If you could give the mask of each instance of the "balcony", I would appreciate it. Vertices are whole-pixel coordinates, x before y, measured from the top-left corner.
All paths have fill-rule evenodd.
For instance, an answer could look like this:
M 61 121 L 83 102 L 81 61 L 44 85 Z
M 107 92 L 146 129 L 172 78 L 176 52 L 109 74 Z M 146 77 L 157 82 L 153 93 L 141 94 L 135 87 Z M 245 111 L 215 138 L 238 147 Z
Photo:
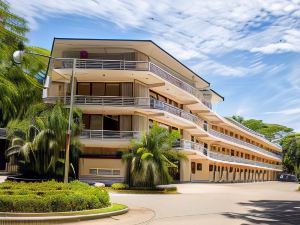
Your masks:
M 260 162 L 252 160 L 242 158 L 234 156 L 224 155 L 226 154 L 221 154 L 214 152 L 209 151 L 208 153 L 208 157 L 212 159 L 218 160 L 226 162 L 238 163 L 250 165 L 254 166 L 267 168 L 279 170 L 282 170 L 282 166 L 281 165 L 277 165 Z
M 203 95 L 201 91 L 182 80 L 178 78 L 169 72 L 165 70 L 151 62 L 145 61 L 135 61 L 117 60 L 83 59 L 77 59 L 75 67 L 77 69 L 89 69 L 112 70 L 120 70 L 143 71 L 148 71 L 153 73 L 158 76 L 162 79 L 165 80 L 192 95 L 198 99 L 206 106 L 210 108 L 212 107 L 211 103 L 205 100 Z M 73 69 L 73 59 L 63 58 L 57 58 L 54 62 L 53 69 Z
M 95 139 L 99 140 L 110 139 L 118 139 L 125 140 L 138 139 L 140 136 L 140 132 L 136 131 L 123 131 L 105 130 L 90 130 L 84 129 L 86 130 L 83 130 L 80 136 L 80 139 Z
M 148 108 L 152 109 L 161 110 L 172 114 L 182 118 L 190 121 L 203 128 L 204 121 L 198 117 L 181 109 L 174 106 L 158 100 L 152 98 L 146 97 L 125 97 L 119 96 L 121 97 L 99 96 L 80 96 L 76 95 L 74 98 L 74 105 L 92 105 L 103 106 L 126 107 L 131 107 Z M 71 104 L 70 103 L 70 96 L 60 96 L 56 97 L 48 97 L 43 100 L 48 103 L 54 103 L 58 101 L 62 102 L 67 105 Z
M 281 146 L 280 145 L 269 141 L 264 135 L 257 132 L 245 126 L 240 123 L 229 117 L 225 117 L 225 119 L 239 127 L 242 128 L 242 129 L 247 131 L 254 135 L 260 137 L 258 138 L 263 138 L 264 141 L 267 142 L 277 148 L 281 148 Z
M 175 149 L 180 150 L 190 150 L 195 151 L 203 155 L 207 155 L 207 149 L 202 145 L 198 143 L 192 142 L 194 141 L 185 140 L 181 139 L 181 140 L 176 141 L 173 146 Z
M 168 112 L 177 116 L 183 118 L 192 122 L 201 127 L 203 127 L 204 121 L 198 117 L 192 114 L 185 111 L 174 106 L 163 102 L 152 98 L 150 98 L 150 108 L 162 110 Z
M 249 148 L 253 149 L 258 152 L 268 156 L 278 159 L 276 160 L 280 160 L 282 159 L 281 155 L 270 152 L 257 146 L 241 140 L 230 136 L 216 131 L 212 129 L 208 129 L 208 133 L 209 133 L 214 136 L 219 138 L 227 140 L 231 142 L 239 144 Z
M 238 163 L 245 164 L 253 166 L 261 167 L 279 170 L 283 170 L 281 165 L 277 165 L 269 164 L 252 160 L 250 160 L 238 157 L 222 154 L 214 152 L 208 150 L 202 145 L 201 144 L 186 140 L 179 140 L 174 143 L 173 147 L 178 150 L 188 150 L 195 151 L 206 157 L 211 160 L 215 160 L 224 161 L 224 163 L 228 162 L 233 163 Z

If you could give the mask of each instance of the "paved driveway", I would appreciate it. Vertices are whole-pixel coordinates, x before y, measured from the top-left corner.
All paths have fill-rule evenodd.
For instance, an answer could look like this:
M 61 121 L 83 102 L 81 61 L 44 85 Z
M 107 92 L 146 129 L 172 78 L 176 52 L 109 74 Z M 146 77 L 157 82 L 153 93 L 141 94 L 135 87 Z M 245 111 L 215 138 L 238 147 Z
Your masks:
M 163 195 L 152 195 L 112 194 L 112 200 L 115 202 L 123 203 L 129 206 L 132 210 L 127 214 L 101 220 L 87 221 L 81 222 L 77 224 L 95 224 L 99 225 L 106 224 L 114 225 L 123 224 L 129 225 L 133 224 L 166 225 L 197 225 L 201 224 L 206 225 L 249 224 L 278 224 L 282 225 L 287 224 L 300 224 L 300 192 L 295 191 L 299 184 L 291 183 L 267 182 L 265 183 L 227 184 L 182 184 L 178 185 L 178 190 L 183 194 Z

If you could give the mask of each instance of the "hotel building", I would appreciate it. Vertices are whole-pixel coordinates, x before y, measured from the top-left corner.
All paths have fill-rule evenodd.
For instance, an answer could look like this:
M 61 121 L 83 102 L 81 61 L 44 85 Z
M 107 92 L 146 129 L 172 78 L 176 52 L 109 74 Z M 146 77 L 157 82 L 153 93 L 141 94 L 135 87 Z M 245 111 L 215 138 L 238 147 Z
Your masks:
M 210 88 L 210 83 L 184 65 L 153 42 L 148 40 L 106 40 L 72 39 L 54 38 L 51 56 L 55 58 L 49 65 L 48 74 L 45 84 L 43 94 L 44 102 L 51 104 L 61 100 L 68 108 L 70 101 L 70 80 L 73 69 L 74 73 L 74 106 L 82 109 L 84 127 L 80 139 L 82 145 L 79 166 L 79 175 L 81 180 L 111 183 L 124 181 L 126 174 L 126 165 L 121 160 L 122 152 L 129 150 L 131 139 L 139 138 L 143 133 L 147 132 L 154 122 L 170 130 L 178 130 L 182 137 L 174 144 L 174 148 L 186 154 L 187 160 L 178 161 L 178 170 L 170 171 L 176 182 L 243 182 L 275 180 L 278 172 L 282 171 L 281 160 L 281 147 L 270 142 L 262 135 L 245 127 L 232 119 L 220 116 L 213 109 L 215 104 L 219 104 L 225 99 Z M 72 65 L 75 57 L 77 62 Z

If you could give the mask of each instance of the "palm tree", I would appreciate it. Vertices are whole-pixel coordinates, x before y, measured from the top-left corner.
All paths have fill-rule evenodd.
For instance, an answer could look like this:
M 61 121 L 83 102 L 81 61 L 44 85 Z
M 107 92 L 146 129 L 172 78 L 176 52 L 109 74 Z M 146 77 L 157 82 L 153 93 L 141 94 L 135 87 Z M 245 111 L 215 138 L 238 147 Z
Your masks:
M 179 133 L 176 131 L 169 132 L 168 130 L 159 126 L 155 123 L 148 133 L 142 136 L 140 140 L 132 142 L 132 150 L 128 153 L 123 155 L 123 160 L 127 162 L 128 172 L 129 177 L 128 182 L 130 186 L 136 186 L 153 187 L 160 184 L 168 184 L 173 180 L 169 173 L 169 167 L 177 167 L 173 162 L 177 160 L 186 158 L 184 154 L 171 148 L 175 140 L 179 138 Z
M 45 77 L 45 72 L 47 67 L 48 59 L 43 58 L 28 54 L 24 58 L 24 63 L 21 65 L 15 65 L 12 61 L 12 54 L 18 47 L 20 41 L 26 42 L 27 40 L 25 36 L 29 30 L 25 20 L 9 11 L 9 5 L 5 2 L 0 0 L 0 80 L 0 127 L 5 127 L 11 119 L 22 119 L 26 112 L 28 105 L 41 102 L 42 86 L 37 78 L 41 77 Z M 26 50 L 44 54 L 49 54 L 49 51 L 38 47 L 27 47 Z
M 31 176 L 47 178 L 55 178 L 63 176 L 65 143 L 65 139 L 68 122 L 68 110 L 61 105 L 56 105 L 53 107 L 41 104 L 35 106 L 27 113 L 34 112 L 34 115 L 23 120 L 14 120 L 9 123 L 9 133 L 8 135 L 11 140 L 11 147 L 8 148 L 5 156 L 17 159 L 20 170 L 24 176 Z M 78 110 L 74 110 L 74 120 L 72 124 L 72 142 L 71 149 L 79 149 L 79 143 L 78 138 L 81 128 L 81 121 L 80 123 L 81 114 Z M 75 172 L 75 168 L 71 165 L 72 172 Z

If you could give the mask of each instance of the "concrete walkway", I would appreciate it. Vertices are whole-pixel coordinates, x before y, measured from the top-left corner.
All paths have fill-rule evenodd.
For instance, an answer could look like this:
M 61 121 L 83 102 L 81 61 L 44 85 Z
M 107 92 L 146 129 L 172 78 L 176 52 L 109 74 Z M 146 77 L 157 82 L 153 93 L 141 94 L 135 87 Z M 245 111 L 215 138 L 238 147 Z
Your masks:
M 102 220 L 86 221 L 75 224 L 96 224 L 100 225 L 109 224 L 115 225 L 122 224 L 131 225 L 135 224 L 164 225 L 197 225 L 201 224 L 205 225 L 258 224 L 295 224 L 300 225 L 300 192 L 295 192 L 300 184 L 292 183 L 267 182 L 263 183 L 225 184 L 181 184 L 177 185 L 178 189 L 182 194 L 159 195 L 141 194 L 111 194 L 113 202 L 123 203 L 129 206 L 132 210 L 127 214 L 112 218 Z

